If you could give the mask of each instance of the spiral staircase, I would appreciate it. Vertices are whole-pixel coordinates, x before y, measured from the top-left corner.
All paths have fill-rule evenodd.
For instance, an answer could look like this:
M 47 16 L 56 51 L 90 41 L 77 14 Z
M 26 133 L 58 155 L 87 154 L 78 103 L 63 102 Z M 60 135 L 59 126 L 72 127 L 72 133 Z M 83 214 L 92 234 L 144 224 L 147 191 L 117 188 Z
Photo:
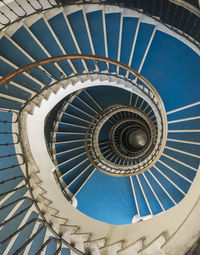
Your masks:
M 200 132 L 200 106 L 198 85 L 200 78 L 200 14 L 198 1 L 159 0 L 155 1 L 106 1 L 5 0 L 0 2 L 0 175 L 0 254 L 40 254 L 143 255 L 185 255 L 199 254 L 200 228 L 199 224 L 200 198 L 199 182 Z

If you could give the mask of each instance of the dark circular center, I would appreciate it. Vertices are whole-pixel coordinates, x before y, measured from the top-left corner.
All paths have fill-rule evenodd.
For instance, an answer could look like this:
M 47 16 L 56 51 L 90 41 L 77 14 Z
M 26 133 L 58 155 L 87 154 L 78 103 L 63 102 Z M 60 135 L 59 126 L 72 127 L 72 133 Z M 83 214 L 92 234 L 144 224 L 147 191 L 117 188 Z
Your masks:
M 149 141 L 149 134 L 147 129 L 143 126 L 138 123 L 125 128 L 122 132 L 121 135 L 121 144 L 127 151 L 131 152 L 135 152 L 139 153 L 139 152 L 144 150 L 148 145 Z
M 147 143 L 148 138 L 146 132 L 141 128 L 136 128 L 138 129 L 131 130 L 127 135 L 127 141 L 130 146 L 136 149 L 142 149 Z

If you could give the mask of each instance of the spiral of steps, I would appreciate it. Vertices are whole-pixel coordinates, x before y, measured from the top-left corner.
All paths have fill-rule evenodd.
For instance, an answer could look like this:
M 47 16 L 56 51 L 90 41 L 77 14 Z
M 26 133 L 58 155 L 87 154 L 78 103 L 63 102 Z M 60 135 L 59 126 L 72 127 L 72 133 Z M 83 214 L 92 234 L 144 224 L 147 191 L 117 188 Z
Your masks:
M 86 130 L 89 124 L 95 116 L 111 105 L 115 105 L 119 102 L 123 104 L 129 103 L 131 97 L 131 104 L 138 109 L 142 102 L 141 98 L 137 98 L 137 96 L 118 88 L 101 86 L 79 91 L 65 102 L 54 125 L 53 145 L 52 143 L 54 161 L 57 168 L 57 175 L 63 184 L 63 188 L 71 193 L 78 201 L 77 208 L 87 215 L 94 218 L 104 221 L 105 216 L 106 222 L 112 224 L 130 224 L 133 220 L 134 216 L 139 217 L 152 216 L 166 210 L 180 202 L 189 189 L 192 179 L 187 177 L 195 171 L 191 168 L 187 168 L 188 174 L 177 168 L 172 168 L 169 157 L 169 152 L 161 156 L 159 160 L 154 166 L 143 173 L 133 176 L 123 177 L 123 174 L 132 174 L 124 171 L 121 175 L 123 178 L 109 176 L 98 171 L 90 161 L 86 152 L 85 143 L 85 136 Z M 105 123 L 99 133 L 98 141 L 102 155 L 109 161 L 117 165 L 122 165 L 124 169 L 130 165 L 139 164 L 139 162 L 135 159 L 131 162 L 121 159 L 111 147 L 108 132 L 112 126 L 111 120 L 122 120 L 126 118 L 130 112 L 126 112 L 124 107 L 124 111 L 114 114 Z M 143 107 L 147 109 L 155 122 L 155 117 L 147 104 L 143 103 Z M 106 198 L 101 199 L 101 194 L 107 194 Z M 86 203 L 85 202 L 86 194 L 90 194 Z M 100 97 L 104 97 L 104 101 L 101 105 Z M 106 208 L 102 214 L 101 210 L 102 206 Z M 124 202 L 129 210 L 123 207 Z M 108 195 L 115 193 L 116 197 Z M 115 208 L 118 208 L 115 218 Z M 119 198 L 121 197 L 123 198 L 123 203 Z M 111 94 L 116 96 L 110 98 Z M 100 171 L 105 172 L 101 167 Z M 134 118 L 133 123 L 137 123 Z M 97 183 L 97 179 L 102 180 Z M 109 213 L 113 211 L 112 215 Z
M 147 255 L 184 255 L 199 238 L 199 227 L 194 225 L 200 207 L 197 201 L 200 195 L 198 190 L 200 146 L 200 106 L 198 85 L 200 78 L 200 51 L 197 43 L 173 31 L 153 17 L 143 14 L 141 8 L 134 10 L 104 3 L 80 3 L 65 5 L 58 1 L 0 1 L 0 23 L 5 25 L 0 34 L 0 218 L 0 254 L 47 254 L 137 255 Z M 10 11 L 10 23 L 5 24 Z M 195 34 L 194 38 L 198 40 L 199 36 Z

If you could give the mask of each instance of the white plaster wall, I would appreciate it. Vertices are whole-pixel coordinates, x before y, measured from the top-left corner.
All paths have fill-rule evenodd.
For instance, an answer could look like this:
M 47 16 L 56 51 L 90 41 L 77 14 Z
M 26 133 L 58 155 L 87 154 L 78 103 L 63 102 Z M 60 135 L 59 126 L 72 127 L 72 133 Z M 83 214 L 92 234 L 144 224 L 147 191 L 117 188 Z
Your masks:
M 149 244 L 153 240 L 165 230 L 167 230 L 171 238 L 163 248 L 169 254 L 177 255 L 182 253 L 177 253 L 183 245 L 182 242 L 182 238 L 185 238 L 186 246 L 190 246 L 193 242 L 199 232 L 200 228 L 199 224 L 194 224 L 199 214 L 200 202 L 197 202 L 200 195 L 199 183 L 200 179 L 200 175 L 199 171 L 188 193 L 180 203 L 166 212 L 155 216 L 151 219 L 130 225 L 116 226 L 104 223 L 93 219 L 83 214 L 72 206 L 64 197 L 56 183 L 53 176 L 52 171 L 55 167 L 48 154 L 46 147 L 44 135 L 44 127 L 45 117 L 54 106 L 58 102 L 68 94 L 84 87 L 92 86 L 98 83 L 92 82 L 78 83 L 76 86 L 70 85 L 65 89 L 61 88 L 56 94 L 51 95 L 48 101 L 44 100 L 43 101 L 40 107 L 35 107 L 33 115 L 28 115 L 27 120 L 27 130 L 29 142 L 32 154 L 37 166 L 40 170 L 39 177 L 43 182 L 41 186 L 47 191 L 45 196 L 53 202 L 52 207 L 56 208 L 60 211 L 59 216 L 64 217 L 69 219 L 69 224 L 77 225 L 80 226 L 81 232 L 91 232 L 93 235 L 93 239 L 105 237 L 108 239 L 108 244 L 116 242 L 122 239 L 126 239 L 126 245 L 129 245 L 142 237 L 146 237 L 145 244 Z M 98 82 L 104 85 L 111 84 L 108 82 Z M 197 233 L 194 238 L 194 233 Z
M 147 221 L 139 222 L 133 225 L 117 226 L 109 225 L 92 219 L 84 215 L 69 204 L 61 193 L 55 181 L 51 172 L 54 166 L 48 155 L 44 139 L 40 139 L 44 136 L 44 122 L 45 116 L 59 100 L 66 96 L 66 91 L 61 89 L 60 93 L 52 96 L 54 102 L 47 107 L 44 101 L 40 108 L 35 107 L 34 116 L 29 115 L 27 119 L 27 127 L 29 140 L 33 156 L 40 170 L 39 176 L 43 181 L 42 187 L 44 187 L 47 191 L 46 196 L 53 201 L 53 205 L 60 210 L 60 216 L 70 219 L 69 224 L 79 225 L 81 228 L 81 232 L 89 232 L 93 233 L 93 238 L 100 238 L 106 236 L 108 239 L 108 244 L 118 241 L 123 238 L 127 240 L 126 246 L 132 243 L 145 235 L 146 239 L 145 243 L 148 244 L 160 234 L 163 230 L 167 230 L 169 232 L 170 240 L 162 247 L 166 254 L 175 255 L 182 255 L 192 244 L 196 240 L 199 235 L 200 227 L 199 219 L 200 205 L 200 192 L 199 185 L 200 177 L 199 170 L 193 184 L 185 198 L 176 206 L 172 208 L 165 213 L 158 215 Z M 185 43 L 200 56 L 199 49 L 186 39 L 158 23 L 156 28 L 175 37 Z M 74 90 L 74 86 L 69 86 L 67 89 L 70 94 Z M 156 23 L 153 19 L 147 18 L 146 22 Z M 0 6 L 1 11 L 6 11 L 5 8 Z M 12 19 L 13 20 L 17 19 L 13 14 Z M 135 16 L 135 12 L 131 11 Z M 130 14 L 130 11 L 126 11 Z

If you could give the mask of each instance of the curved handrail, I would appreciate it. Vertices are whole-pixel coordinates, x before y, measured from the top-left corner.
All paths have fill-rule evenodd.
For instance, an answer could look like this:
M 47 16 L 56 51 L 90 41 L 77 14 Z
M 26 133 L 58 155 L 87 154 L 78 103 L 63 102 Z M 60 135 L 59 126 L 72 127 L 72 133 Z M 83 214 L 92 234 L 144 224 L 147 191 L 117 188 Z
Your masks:
M 105 64 L 107 73 L 114 73 L 108 69 L 109 65 L 114 65 L 115 69 L 118 68 L 129 75 L 127 76 L 130 77 L 131 75 L 131 79 L 124 76 L 124 80 L 125 79 L 132 82 L 132 77 L 136 77 L 137 82 L 139 81 L 147 87 L 146 89 L 143 85 L 138 85 L 144 87 L 143 90 L 146 95 L 153 101 L 157 108 L 161 119 L 162 134 L 160 138 L 163 140 L 160 143 L 159 150 L 155 158 L 158 159 L 164 149 L 166 141 L 167 133 L 167 121 L 165 109 L 161 98 L 157 91 L 151 83 L 139 73 L 129 66 L 116 60 L 105 57 L 85 54 L 73 54 L 69 55 L 62 55 L 48 58 L 37 61 L 21 67 L 8 74 L 8 75 L 0 79 L 0 86 L 8 82 L 13 79 L 17 76 L 25 72 L 28 72 L 33 69 L 50 63 L 57 64 L 61 61 L 66 60 L 78 60 L 85 61 L 85 65 L 87 66 L 89 61 L 94 61 L 94 70 L 98 69 L 100 74 L 104 72 L 99 69 L 98 63 L 100 62 Z M 68 77 L 65 73 L 61 73 L 61 80 Z M 48 88 L 48 85 L 42 89 L 44 90 Z M 93 71 L 87 71 L 89 73 Z M 134 81 L 132 84 L 135 85 Z M 56 81 L 59 82 L 59 80 Z
M 131 74 L 135 76 L 140 80 L 153 92 L 155 96 L 161 100 L 161 99 L 158 93 L 151 83 L 146 79 L 139 73 L 127 65 L 116 60 L 111 59 L 106 57 L 99 56 L 86 54 L 72 54 L 68 55 L 62 55 L 48 58 L 38 61 L 29 64 L 25 66 L 23 66 L 11 72 L 11 73 L 0 79 L 0 85 L 1 87 L 4 83 L 8 83 L 11 80 L 16 76 L 37 67 L 45 64 L 58 62 L 64 60 L 68 60 L 81 59 L 88 60 L 101 61 L 118 66 L 124 69 L 130 73 Z
M 200 18 L 200 9 L 199 9 L 191 4 L 192 3 L 189 3 L 183 0 L 168 0 L 171 2 L 184 8 L 188 10 L 193 13 Z
M 139 77 L 140 80 L 142 81 L 142 79 L 141 79 L 142 77 L 136 76 L 136 73 L 137 73 L 136 71 L 133 70 L 135 72 L 134 74 L 136 77 Z M 121 66 L 123 69 L 125 66 L 127 67 L 126 65 L 123 65 Z M 16 123 L 17 122 L 17 120 L 13 122 L 10 122 L 10 123 Z M 0 80 L 0 84 L 4 78 Z M 113 64 L 113 62 L 108 62 L 108 60 L 107 61 L 108 63 L 112 63 Z M 55 238 L 55 240 L 60 240 Z M 53 5 L 53 6 L 56 6 L 56 5 Z M 115 61 L 115 64 L 117 61 Z M 1 85 L 5 82 L 3 82 Z M 5 193 L 3 195 L 8 193 Z M 11 78 L 12 79 L 14 76 Z M 149 85 L 151 85 L 150 83 Z M 83 55 L 80 55 L 83 56 Z M 130 71 L 129 72 L 131 73 Z M 137 74 L 140 75 L 140 74 Z M 14 190 L 11 190 L 14 191 Z M 39 1 L 37 0 L 39 2 Z M 22 72 L 24 72 L 22 71 Z M 28 1 L 29 2 L 29 1 Z M 37 10 L 38 11 L 38 10 Z M 72 55 L 71 55 L 72 56 Z M 102 57 L 101 58 L 102 58 Z M 87 59 L 87 58 L 86 58 Z M 89 59 L 89 58 L 88 58 Z M 106 59 L 106 58 L 105 58 Z M 113 61 L 113 60 L 112 61 Z M 120 65 L 119 65 L 120 66 Z M 19 68 L 20 69 L 20 68 Z M 9 80 L 9 79 L 8 79 Z M 148 81 L 147 82 L 148 82 Z M 12 166 L 13 167 L 13 166 Z M 24 186 L 24 185 L 23 185 Z M 1 195 L 2 195 L 2 194 Z M 59 241 L 58 242 L 59 242 Z
M 112 74 L 116 72 L 112 72 L 108 69 L 109 64 L 119 67 L 124 70 L 129 74 L 137 78 L 137 80 L 142 82 L 148 88 L 145 92 L 156 104 L 158 109 L 161 109 L 160 113 L 162 116 L 162 120 L 166 121 L 166 116 L 165 111 L 161 111 L 165 108 L 160 97 L 153 85 L 140 74 L 130 67 L 126 65 L 115 60 L 104 57 L 89 55 L 74 54 L 70 55 L 65 55 L 53 57 L 41 60 L 19 68 L 6 76 L 0 80 L 0 86 L 8 82 L 13 79 L 17 76 L 23 73 L 38 67 L 39 66 L 44 65 L 50 63 L 59 63 L 59 61 L 68 60 L 73 60 L 78 59 L 84 61 L 87 66 L 87 60 L 94 61 L 94 66 L 98 69 L 98 62 L 104 62 L 107 68 L 103 71 L 110 75 L 114 75 Z M 41 211 L 35 200 L 34 196 L 32 192 L 32 188 L 29 181 L 30 177 L 29 175 L 27 161 L 25 157 L 23 163 L 25 166 L 26 171 L 26 175 L 25 184 L 10 191 L 6 192 L 0 195 L 6 195 L 21 188 L 23 186 L 28 186 L 32 199 L 35 203 L 34 204 L 41 217 L 45 222 L 45 223 L 50 229 L 55 237 L 60 239 L 65 245 L 79 254 L 84 254 L 72 246 L 56 233 L 54 229 L 50 226 L 45 217 Z M 42 92 L 46 90 L 50 87 L 55 85 L 61 81 L 68 78 L 73 77 L 73 73 L 72 76 L 63 76 L 52 85 L 40 88 L 42 90 L 38 92 L 38 96 Z M 26 104 L 32 102 L 28 99 L 26 103 L 22 107 L 22 108 L 19 112 L 19 117 L 22 110 Z M 15 133 L 18 137 L 19 143 L 21 140 L 21 131 L 18 135 L 15 131 Z M 132 78 L 122 77 L 126 80 L 132 83 Z M 167 126 L 163 125 L 165 135 L 167 131 Z M 88 74 L 96 72 L 88 71 Z M 20 123 L 20 118 L 16 122 Z M 101 70 L 97 73 L 101 74 Z M 22 147 L 22 152 L 24 149 Z M 164 143 L 163 147 L 166 144 Z M 117 75 L 120 76 L 120 74 Z M 20 156 L 22 155 L 17 155 Z
M 166 121 L 166 116 L 165 111 L 161 111 L 165 108 L 158 93 L 152 84 L 140 74 L 130 67 L 118 61 L 104 57 L 99 56 L 76 54 L 70 55 L 65 55 L 53 57 L 41 60 L 19 68 L 4 77 L 0 79 L 0 86 L 8 82 L 13 79 L 17 76 L 25 72 L 28 72 L 33 69 L 49 63 L 59 63 L 59 61 L 68 60 L 78 60 L 85 61 L 86 67 L 88 64 L 87 60 L 95 62 L 94 63 L 95 70 L 99 70 L 98 74 L 102 74 L 98 67 L 98 63 L 104 62 L 106 69 L 101 72 L 111 75 L 116 73 L 116 71 L 112 72 L 108 69 L 110 64 L 120 68 L 128 74 L 129 74 L 128 78 L 122 75 L 121 77 L 132 84 L 135 84 L 132 81 L 132 77 L 137 78 L 137 81 L 141 81 L 148 89 L 144 92 L 147 96 L 151 98 L 157 106 L 156 107 L 161 110 L 160 113 L 162 116 L 162 120 Z M 34 204 L 41 217 L 45 222 L 45 223 L 50 229 L 55 237 L 60 239 L 64 244 L 79 254 L 83 254 L 80 251 L 73 247 L 55 232 L 53 228 L 49 224 L 46 220 L 45 216 L 41 211 L 36 201 L 32 192 L 32 188 L 30 184 L 30 179 L 27 162 L 27 159 L 22 156 L 24 165 L 26 170 L 25 184 L 21 186 L 9 191 L 0 195 L 6 195 L 11 192 L 16 191 L 24 186 L 28 186 L 31 196 L 31 198 L 34 202 Z M 61 78 L 49 85 L 50 86 L 41 87 L 40 91 L 38 91 L 37 95 L 30 99 L 27 99 L 27 103 L 23 104 L 21 109 L 18 114 L 19 117 L 23 108 L 42 92 L 46 90 L 50 87 L 52 87 L 61 81 L 73 77 L 75 74 L 68 76 L 61 72 Z M 21 132 L 18 133 L 14 132 L 14 133 L 18 138 L 18 142 L 20 142 L 22 138 L 21 136 Z M 14 122 L 19 124 L 21 118 L 17 118 Z M 167 132 L 167 126 L 163 125 L 165 135 Z M 88 73 L 95 73 L 95 71 L 91 70 L 93 71 L 88 71 Z M 16 167 L 13 164 L 10 168 Z M 16 156 L 21 156 L 21 154 L 16 154 Z M 13 133 L 11 132 L 8 134 L 13 135 Z M 116 75 L 120 77 L 120 73 Z M 76 74 L 81 76 L 81 73 Z M 24 149 L 22 145 L 22 152 Z M 2 144 L 5 146 L 7 144 Z M 138 87 L 141 85 L 137 85 Z
M 150 92 L 152 92 L 154 96 L 158 99 L 158 107 L 160 107 L 164 109 L 164 106 L 160 97 L 160 96 L 157 91 L 151 83 L 139 73 L 129 66 L 116 60 L 101 56 L 92 55 L 86 54 L 71 54 L 69 55 L 62 55 L 48 58 L 37 61 L 21 67 L 13 71 L 4 77 L 0 79 L 0 85 L 1 87 L 4 83 L 8 83 L 11 80 L 18 75 L 28 71 L 42 65 L 52 63 L 56 63 L 60 61 L 67 60 L 78 60 L 76 59 L 83 60 L 93 60 L 95 64 L 95 66 L 98 66 L 96 62 L 99 61 L 99 62 L 103 62 L 107 64 L 113 64 L 113 65 L 121 68 L 133 76 L 134 76 L 147 86 L 150 91 L 149 94 L 151 97 Z M 162 117 L 166 122 L 166 117 L 164 113 L 162 113 Z

